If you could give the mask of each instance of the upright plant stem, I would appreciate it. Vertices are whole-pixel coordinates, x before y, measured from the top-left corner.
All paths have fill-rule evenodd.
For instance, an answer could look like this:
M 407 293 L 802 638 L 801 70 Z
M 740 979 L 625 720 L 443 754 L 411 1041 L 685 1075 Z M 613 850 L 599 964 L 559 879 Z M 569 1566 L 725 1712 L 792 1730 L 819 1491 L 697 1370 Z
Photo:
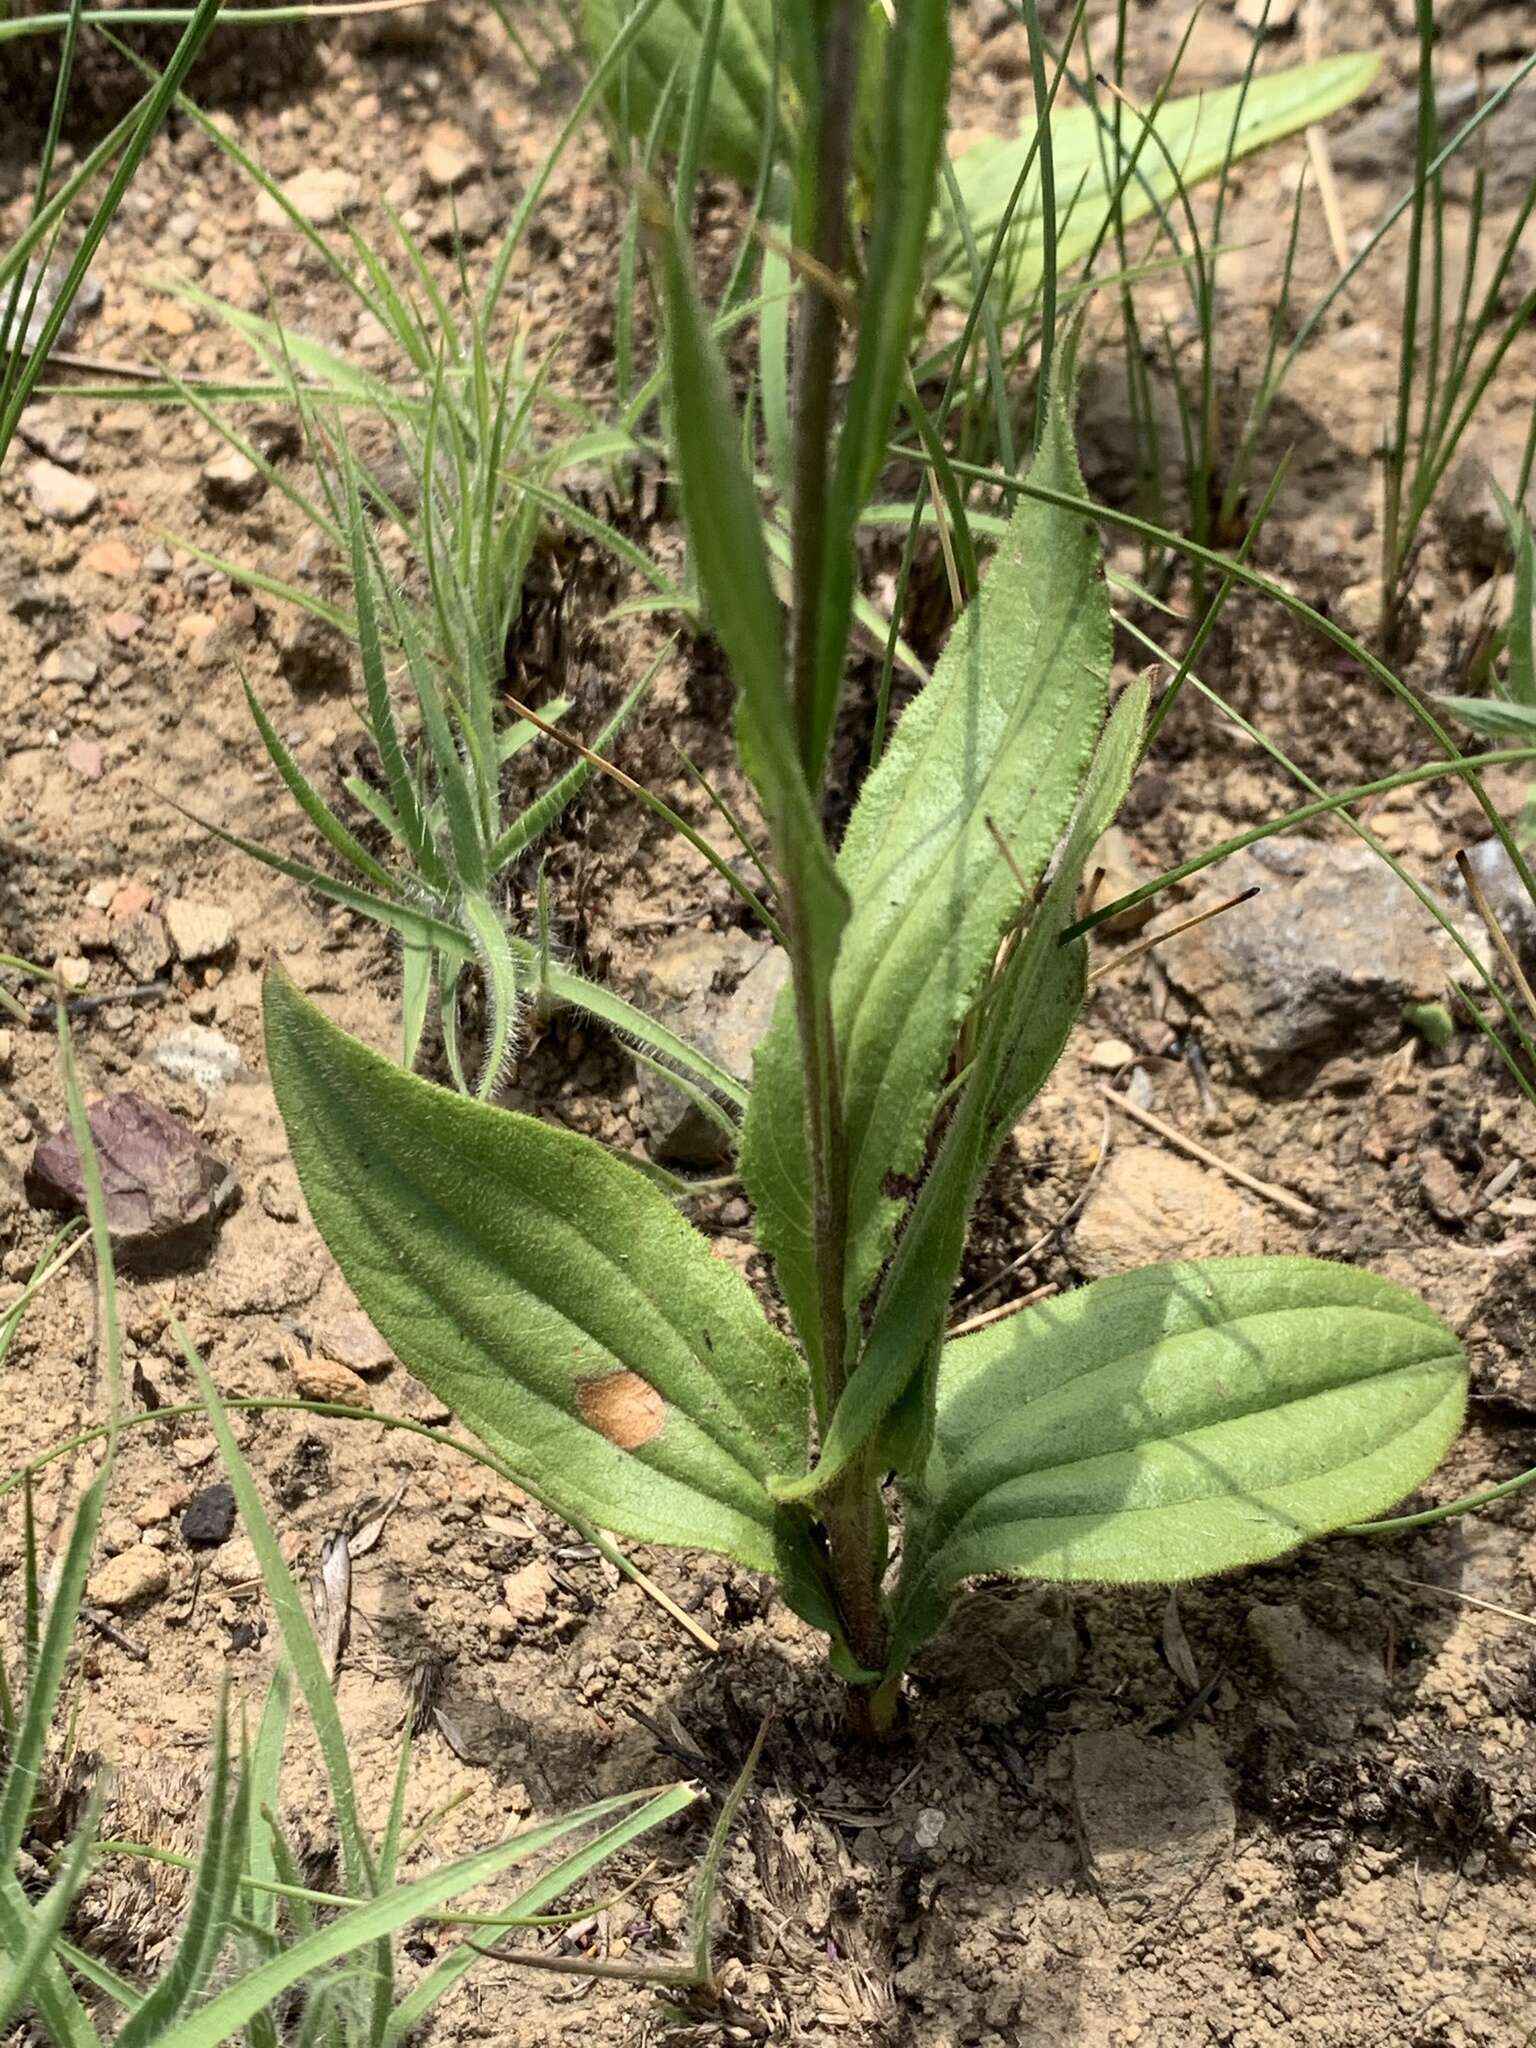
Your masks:
M 1385 457 L 1381 634 L 1389 638 L 1395 620 L 1402 576 L 1400 539 L 1402 499 L 1411 431 L 1411 408 L 1417 353 L 1426 203 L 1430 196 L 1431 160 L 1435 153 L 1436 132 L 1432 49 L 1434 33 L 1432 0 L 1415 0 L 1418 43 L 1418 110 L 1416 131 L 1415 172 L 1405 278 L 1396 415 Z M 1431 309 L 1431 319 L 1438 324 L 1441 310 L 1437 302 Z M 1435 200 L 1439 204 L 1439 176 L 1434 172 Z
M 794 527 L 789 705 L 802 765 L 815 797 L 821 789 L 815 703 L 818 630 L 826 585 L 825 558 L 838 330 L 838 305 L 819 279 L 840 279 L 847 260 L 848 202 L 863 15 L 859 0 L 832 0 L 827 8 L 807 10 L 818 26 L 816 118 L 799 213 L 813 267 L 803 292 L 797 324 L 792 452 Z M 819 1314 L 823 1429 L 837 1406 L 850 1371 L 849 1320 L 846 1306 L 847 1148 L 830 989 L 813 968 L 802 906 L 790 903 L 789 933 L 807 1108 Z M 824 1504 L 829 1567 L 850 1648 L 861 1664 L 875 1672 L 883 1668 L 886 1634 L 881 1589 L 887 1536 L 877 1479 L 861 1459 L 839 1481 Z M 878 1732 L 868 1697 L 854 1693 L 853 1718 L 860 1733 Z
M 858 0 L 830 0 L 818 60 L 820 101 L 810 169 L 809 202 L 802 198 L 799 210 L 808 253 L 817 269 L 803 289 L 797 322 L 792 487 L 795 536 L 791 654 L 791 703 L 802 761 L 808 778 L 817 776 L 815 691 L 820 603 L 823 586 L 832 404 L 838 342 L 838 308 L 817 277 L 840 278 L 847 254 L 848 195 L 863 16 Z M 813 19 L 824 10 L 811 8 Z

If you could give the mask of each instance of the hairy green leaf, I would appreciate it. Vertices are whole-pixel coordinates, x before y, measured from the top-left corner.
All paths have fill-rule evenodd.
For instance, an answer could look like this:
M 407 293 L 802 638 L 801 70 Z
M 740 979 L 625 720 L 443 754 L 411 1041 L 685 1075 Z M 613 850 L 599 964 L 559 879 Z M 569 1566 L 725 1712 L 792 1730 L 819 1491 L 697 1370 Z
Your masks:
M 1169 1264 L 1102 1280 L 946 1347 L 939 1373 L 936 1444 L 925 1488 L 914 1500 L 897 1608 L 893 1669 L 937 1626 L 950 1590 L 966 1577 L 998 1571 L 1038 1579 L 1119 1583 L 1172 1582 L 1267 1561 L 1305 1541 L 1382 1512 L 1428 1476 L 1453 1440 L 1465 1410 L 1466 1372 L 1458 1341 L 1433 1312 L 1410 1294 L 1364 1271 L 1311 1259 L 1257 1258 Z
M 772 0 L 728 0 L 721 14 L 713 83 L 697 143 L 699 162 L 752 186 L 758 174 L 762 135 L 774 91 L 774 39 Z M 661 0 L 629 54 L 622 97 L 616 81 L 607 90 L 614 117 L 626 112 L 631 136 L 643 139 L 661 104 L 676 66 L 685 82 L 692 77 L 704 38 L 711 0 Z M 633 9 L 632 0 L 584 0 L 581 24 L 590 55 L 596 60 L 612 45 Z M 665 148 L 676 148 L 681 140 L 684 106 L 675 93 L 670 117 L 664 120 L 660 141 Z M 790 119 L 787 107 L 781 113 L 781 122 Z
M 801 1527 L 766 1494 L 767 1473 L 803 1461 L 808 1421 L 805 1369 L 790 1346 L 770 1328 L 747 1287 L 652 1185 L 590 1140 L 530 1118 L 462 1100 L 409 1074 L 347 1037 L 275 971 L 266 982 L 267 1056 L 293 1154 L 314 1220 L 360 1301 L 405 1364 L 543 1496 L 580 1517 L 634 1538 L 718 1551 L 757 1569 L 787 1570 Z
M 1164 102 L 1153 125 L 1158 143 L 1145 142 L 1118 204 L 1127 225 L 1224 167 L 1323 118 L 1355 99 L 1375 78 L 1380 56 L 1372 52 L 1339 56 L 1266 74 L 1221 90 Z M 1083 106 L 1052 113 L 1051 126 L 1057 200 L 1054 239 L 1057 264 L 1064 267 L 1087 253 L 1104 231 L 1125 166 L 1116 167 L 1095 107 Z M 1034 123 L 1028 122 L 1015 137 L 986 137 L 954 158 L 955 181 L 976 243 L 985 248 L 999 228 L 1030 150 Z M 1044 273 L 1048 223 L 1043 218 L 1038 157 L 1019 199 L 997 275 L 1007 282 L 1009 310 L 1027 304 Z M 962 234 L 947 201 L 933 243 L 931 271 L 945 295 L 963 304 L 970 296 L 972 277 Z M 1121 144 L 1128 159 L 1137 146 L 1138 123 L 1126 117 Z
M 1149 693 L 1144 681 L 1123 692 L 1097 749 L 1072 826 L 1048 888 L 984 1002 L 969 1078 L 885 1275 L 862 1353 L 833 1415 L 816 1467 L 809 1477 L 773 1488 L 781 1499 L 809 1498 L 835 1479 L 887 1418 L 880 1464 L 900 1475 L 919 1473 L 926 1463 L 933 1427 L 933 1385 L 951 1293 L 960 1267 L 970 1215 L 986 1172 L 1003 1141 L 1054 1068 L 1087 993 L 1087 948 L 1081 939 L 1062 944 L 1088 854 L 1118 812 L 1139 754 Z
M 1000 853 L 988 821 L 1006 838 L 1026 890 L 1037 883 L 1069 819 L 1103 719 L 1110 652 L 1110 618 L 1093 529 L 1081 519 L 1021 497 L 978 597 L 961 616 L 928 685 L 905 714 L 881 763 L 864 785 L 837 867 L 853 905 L 832 980 L 832 1008 L 848 1142 L 848 1311 L 851 1319 L 884 1264 L 905 1202 L 889 1191 L 893 1179 L 919 1174 L 944 1072 L 959 1031 L 993 965 L 999 939 L 1019 909 L 1019 881 Z M 777 1260 L 780 1280 L 803 1338 L 815 1325 L 804 1106 L 792 1003 L 782 1000 L 758 1054 L 741 1155 L 742 1171 L 758 1208 L 758 1232 Z M 1053 399 L 1032 479 L 1053 489 L 1081 489 L 1066 400 Z
M 1508 737 L 1524 741 L 1536 740 L 1536 706 L 1490 698 L 1455 696 L 1444 696 L 1436 699 L 1440 706 L 1476 730 L 1495 736 Z

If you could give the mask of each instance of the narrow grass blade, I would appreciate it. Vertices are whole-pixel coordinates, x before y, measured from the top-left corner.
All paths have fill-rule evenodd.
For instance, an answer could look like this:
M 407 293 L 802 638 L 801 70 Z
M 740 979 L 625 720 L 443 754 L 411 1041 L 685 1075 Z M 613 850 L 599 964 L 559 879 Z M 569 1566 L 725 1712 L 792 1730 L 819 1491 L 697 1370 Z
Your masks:
M 297 1683 L 309 1712 L 329 1781 L 350 1890 L 370 1894 L 377 1888 L 375 1863 L 360 1821 L 347 1743 L 325 1661 L 297 1586 L 283 1559 L 255 1482 L 232 1433 L 221 1401 L 201 1357 L 179 1324 L 174 1325 L 176 1337 L 203 1403 L 238 1504 L 241 1524 L 255 1549 L 265 1588 Z M 209 2036 L 210 2048 L 224 2037 L 216 2033 Z M 259 2011 L 262 1999 L 249 2009 Z M 164 2039 L 155 2048 L 168 2048 Z
M 305 776 L 277 732 L 244 676 L 241 683 L 252 715 L 267 751 L 284 783 L 311 822 L 334 851 L 389 896 L 395 894 L 398 887 L 393 877 L 366 849 L 324 801 Z
M 698 1796 L 691 1786 L 680 1785 L 649 1799 L 643 1807 L 564 1860 L 520 1895 L 507 1912 L 507 1917 L 533 1918 L 619 1849 L 688 1807 Z M 485 1957 L 465 1944 L 443 1957 L 412 1992 L 397 2005 L 383 2039 L 383 2048 L 403 2048 L 413 2029 L 456 1982 Z M 536 1832 L 548 1835 L 553 1828 L 566 1832 L 584 1822 L 580 1814 Z M 590 1819 L 622 1806 L 623 1800 L 614 1800 L 586 1812 Z M 505 1959 L 516 1962 L 515 1951 Z
M 774 592 L 755 490 L 736 453 L 736 419 L 720 356 L 703 320 L 689 267 L 664 211 L 658 207 L 650 226 L 664 297 L 673 390 L 689 393 L 689 402 L 674 407 L 673 419 L 689 537 L 712 619 L 740 692 L 740 721 L 745 758 L 767 813 L 777 859 L 786 872 L 805 927 L 800 940 L 818 993 L 826 986 L 847 909 L 799 756 L 789 714 L 780 608 Z
M 33 1910 L 31 1925 L 9 1968 L 0 1975 L 0 2035 L 23 2006 L 34 2000 L 35 1990 L 58 1944 L 80 1890 L 89 1872 L 100 1803 L 93 1801 L 84 1821 L 55 1873 L 52 1885 Z
M 423 1912 L 489 1881 L 580 1828 L 645 1799 L 639 1810 L 601 1836 L 605 1856 L 685 1809 L 697 1795 L 683 1784 L 650 1797 L 638 1793 L 602 1802 L 445 1865 L 410 1884 L 399 1886 L 340 1916 L 226 1990 L 161 2036 L 155 2048 L 218 2048 L 245 2022 L 288 1990 L 371 1942 L 383 1942 Z M 404 2040 L 403 2003 L 392 2016 L 386 2043 Z

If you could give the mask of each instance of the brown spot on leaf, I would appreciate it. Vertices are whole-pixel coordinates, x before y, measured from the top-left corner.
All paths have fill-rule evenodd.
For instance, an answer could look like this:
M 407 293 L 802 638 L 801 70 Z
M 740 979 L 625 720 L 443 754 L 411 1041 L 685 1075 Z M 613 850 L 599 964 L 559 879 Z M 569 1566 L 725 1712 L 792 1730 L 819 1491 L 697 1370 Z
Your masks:
M 654 1388 L 633 1372 L 623 1370 L 579 1382 L 576 1389 L 577 1405 L 583 1420 L 621 1450 L 632 1450 L 657 1437 L 665 1426 L 665 1404 Z

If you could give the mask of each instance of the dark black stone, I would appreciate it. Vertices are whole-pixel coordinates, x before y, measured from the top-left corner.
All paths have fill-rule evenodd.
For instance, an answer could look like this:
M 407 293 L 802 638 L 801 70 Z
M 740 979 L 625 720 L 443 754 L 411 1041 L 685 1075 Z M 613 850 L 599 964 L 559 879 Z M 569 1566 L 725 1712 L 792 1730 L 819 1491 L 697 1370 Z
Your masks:
M 194 1548 L 214 1548 L 228 1541 L 234 1529 L 236 1510 L 234 1493 L 228 1484 L 219 1483 L 204 1488 L 192 1499 L 183 1516 L 181 1526 L 183 1537 Z

